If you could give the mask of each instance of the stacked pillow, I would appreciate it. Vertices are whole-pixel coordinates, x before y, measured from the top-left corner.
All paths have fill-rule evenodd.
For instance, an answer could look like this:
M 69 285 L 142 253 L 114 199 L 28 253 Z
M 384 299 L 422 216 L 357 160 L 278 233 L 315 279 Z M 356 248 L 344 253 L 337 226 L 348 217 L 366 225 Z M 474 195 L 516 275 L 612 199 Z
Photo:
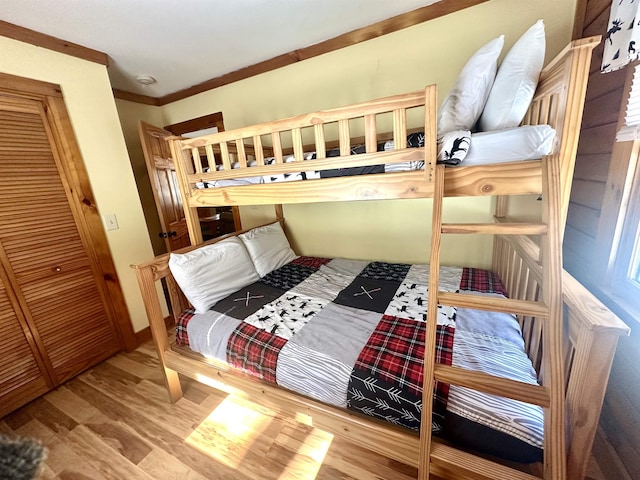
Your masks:
M 463 68 L 454 85 L 445 98 L 438 112 L 438 135 L 456 131 L 468 131 L 473 128 L 481 114 L 489 95 L 496 76 L 498 59 L 504 44 L 504 34 L 492 40 L 480 48 L 468 61 Z
M 197 313 L 204 313 L 219 301 L 234 292 L 258 280 L 274 270 L 293 260 L 296 256 L 291 248 L 279 222 L 256 228 L 236 237 L 231 237 L 210 245 L 206 245 L 183 254 L 170 253 L 169 267 L 178 285 Z
M 478 123 L 480 131 L 493 131 L 517 126 L 521 123 L 532 100 L 544 62 L 545 50 L 546 46 L 543 20 L 539 20 L 523 34 L 506 55 L 500 66 Z
M 475 128 L 482 132 L 495 132 L 518 127 L 526 114 L 536 89 L 540 73 L 543 66 L 546 46 L 543 20 L 539 20 L 523 34 L 511 48 L 498 68 L 498 59 L 504 44 L 504 35 L 492 40 L 479 49 L 464 66 L 455 84 L 444 100 L 438 112 L 438 135 L 439 147 L 447 142 L 468 147 L 456 152 L 457 163 L 464 158 L 478 164 L 482 160 L 474 157 L 474 138 L 477 134 L 470 131 Z M 534 148 L 511 159 L 520 160 L 532 158 L 540 158 L 539 152 L 549 153 L 549 150 Z M 533 138 L 542 137 L 547 146 L 551 145 L 549 138 L 549 128 L 534 132 L 530 129 L 529 133 Z M 501 143 L 499 139 L 490 141 L 492 146 L 500 147 Z M 516 138 L 519 134 L 511 134 L 510 139 Z

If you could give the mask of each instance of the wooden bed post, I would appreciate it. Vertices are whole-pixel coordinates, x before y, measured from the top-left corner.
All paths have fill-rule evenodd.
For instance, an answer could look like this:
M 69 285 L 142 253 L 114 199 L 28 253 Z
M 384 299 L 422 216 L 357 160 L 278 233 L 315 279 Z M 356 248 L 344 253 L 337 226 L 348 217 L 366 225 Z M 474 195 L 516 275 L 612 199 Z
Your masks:
M 188 228 L 190 239 L 192 245 L 199 245 L 203 243 L 202 231 L 198 214 L 197 208 L 191 206 L 190 199 L 190 195 L 191 189 L 187 181 L 187 174 L 192 172 L 184 171 L 188 168 L 186 164 L 186 155 L 180 147 L 179 139 L 173 138 L 168 140 L 169 142 L 172 156 L 174 160 L 174 165 L 176 170 L 180 193 L 182 200 L 186 223 Z
M 274 207 L 276 215 L 276 219 L 282 224 L 284 220 L 284 215 L 283 208 L 282 204 L 275 204 Z
M 166 367 L 165 354 L 170 349 L 167 331 L 155 285 L 153 270 L 150 268 L 140 268 L 136 266 L 136 274 L 141 292 L 144 301 L 146 313 L 148 318 L 152 335 L 156 348 L 158 356 L 171 402 L 175 402 L 182 397 L 182 390 L 177 372 Z

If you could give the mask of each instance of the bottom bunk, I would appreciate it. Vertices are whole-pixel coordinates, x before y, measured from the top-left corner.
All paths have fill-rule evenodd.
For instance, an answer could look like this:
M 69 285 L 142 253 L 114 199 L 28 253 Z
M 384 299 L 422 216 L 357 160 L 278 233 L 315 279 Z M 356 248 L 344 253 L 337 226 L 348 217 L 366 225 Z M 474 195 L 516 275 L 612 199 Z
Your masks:
M 309 414 L 316 426 L 413 467 L 419 464 L 419 440 L 428 266 L 296 257 L 277 223 L 171 256 L 166 255 L 136 268 L 172 400 L 181 396 L 177 372 L 282 411 Z M 453 478 L 540 478 L 451 447 L 449 441 L 483 455 L 530 463 L 541 460 L 543 413 L 539 407 L 442 384 L 436 386 L 433 431 L 444 441 L 431 447 L 432 473 Z M 569 421 L 569 478 L 583 478 L 618 335 L 626 334 L 625 326 L 571 280 L 565 288 L 566 324 L 567 417 Z M 438 317 L 439 343 L 436 361 L 535 384 L 540 360 L 540 324 L 533 318 L 516 319 L 510 315 L 442 307 Z M 475 269 L 442 268 L 441 290 L 478 292 L 531 300 L 538 296 L 540 273 L 534 245 L 524 239 L 513 241 L 497 238 L 493 266 L 504 282 L 504 288 L 496 274 Z M 176 282 L 194 307 L 179 317 L 176 346 L 169 345 L 154 283 L 165 277 L 175 312 L 182 309 Z

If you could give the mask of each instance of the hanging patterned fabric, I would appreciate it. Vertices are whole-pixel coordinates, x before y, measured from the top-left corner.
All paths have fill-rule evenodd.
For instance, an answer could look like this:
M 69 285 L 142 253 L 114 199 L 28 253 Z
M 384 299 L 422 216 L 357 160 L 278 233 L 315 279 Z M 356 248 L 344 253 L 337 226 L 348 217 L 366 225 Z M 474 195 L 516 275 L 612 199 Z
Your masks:
M 622 68 L 632 61 L 639 58 L 640 48 L 640 16 L 638 16 L 638 8 L 640 0 L 613 0 L 611 10 L 608 26 L 604 41 L 604 49 L 603 60 L 601 70 L 604 73 L 614 71 Z

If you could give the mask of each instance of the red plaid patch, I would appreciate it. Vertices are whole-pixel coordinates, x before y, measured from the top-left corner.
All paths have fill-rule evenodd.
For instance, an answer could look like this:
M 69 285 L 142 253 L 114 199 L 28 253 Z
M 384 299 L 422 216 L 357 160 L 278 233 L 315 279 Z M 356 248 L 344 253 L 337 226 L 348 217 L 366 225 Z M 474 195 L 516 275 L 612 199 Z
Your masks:
M 282 347 L 286 344 L 287 340 L 265 331 L 247 323 L 242 322 L 235 330 L 230 337 L 227 346 L 227 362 L 233 366 L 267 381 L 276 383 L 276 367 L 278 356 Z
M 464 268 L 463 271 L 460 284 L 460 290 L 468 290 L 485 293 L 498 293 L 507 296 L 506 292 L 497 274 L 486 270 L 474 268 Z
M 292 261 L 291 263 L 309 268 L 313 270 L 317 270 L 323 265 L 331 261 L 331 258 L 310 257 L 304 256 L 300 256 Z
M 187 330 L 187 326 L 190 320 L 195 314 L 195 310 L 191 308 L 182 312 L 179 317 L 176 327 L 176 344 L 182 346 L 189 346 L 189 339 Z
M 426 323 L 390 316 L 384 315 L 361 352 L 354 368 L 367 371 L 374 375 L 403 389 L 407 389 L 413 394 L 418 396 L 422 394 L 423 379 L 425 334 Z M 437 325 L 437 330 L 435 359 L 437 363 L 451 365 L 454 336 L 455 328 Z M 446 407 L 449 385 L 436 381 L 434 396 L 435 403 L 441 402 Z

